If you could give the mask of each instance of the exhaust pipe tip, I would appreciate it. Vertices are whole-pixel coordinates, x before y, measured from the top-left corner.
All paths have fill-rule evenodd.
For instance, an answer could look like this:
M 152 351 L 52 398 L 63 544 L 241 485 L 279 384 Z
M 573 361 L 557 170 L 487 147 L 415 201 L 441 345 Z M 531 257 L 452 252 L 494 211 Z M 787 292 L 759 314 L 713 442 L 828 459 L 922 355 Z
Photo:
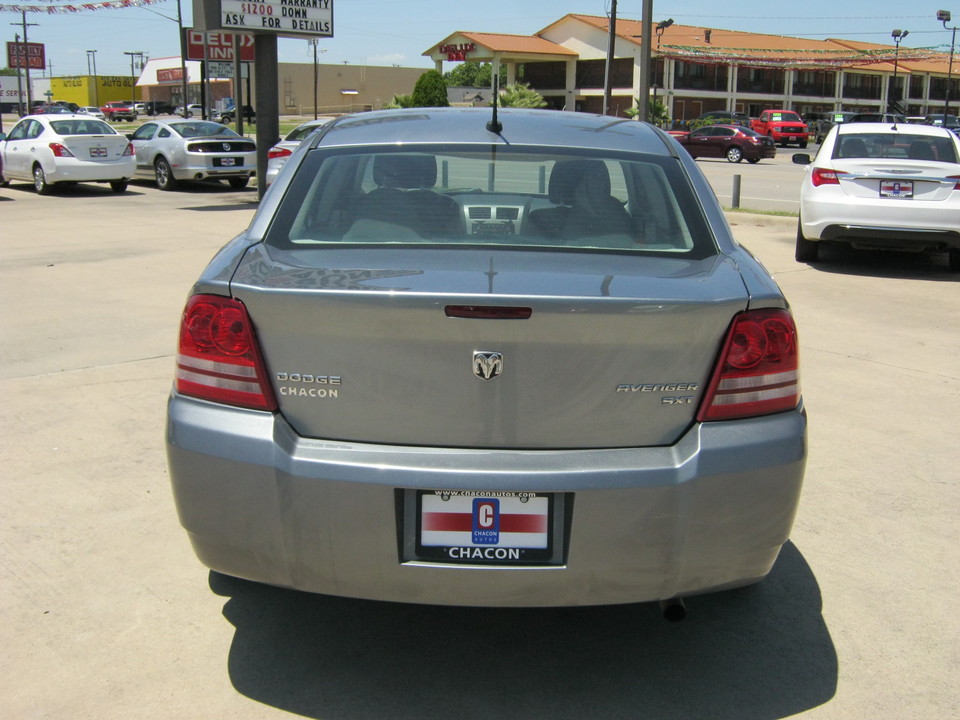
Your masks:
M 662 615 L 665 620 L 669 622 L 678 622 L 684 620 L 687 614 L 687 610 L 682 598 L 678 597 L 666 600 L 661 600 L 659 603 Z

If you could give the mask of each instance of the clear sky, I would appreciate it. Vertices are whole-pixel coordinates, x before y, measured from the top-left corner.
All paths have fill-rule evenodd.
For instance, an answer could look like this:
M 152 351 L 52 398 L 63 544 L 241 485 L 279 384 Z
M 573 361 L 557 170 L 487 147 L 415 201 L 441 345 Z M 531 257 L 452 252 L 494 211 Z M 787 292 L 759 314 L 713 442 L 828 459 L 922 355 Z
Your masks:
M 568 13 L 607 15 L 611 0 L 334 0 L 334 38 L 320 38 L 320 62 L 417 67 L 433 67 L 421 53 L 457 30 L 531 35 Z M 890 44 L 892 28 L 910 30 L 902 47 L 948 47 L 952 36 L 935 18 L 938 8 L 952 11 L 952 25 L 960 24 L 960 0 L 921 0 L 913 3 L 894 0 L 801 0 L 778 16 L 775 9 L 782 3 L 753 0 L 657 0 L 652 13 L 655 22 L 670 18 L 682 24 L 820 39 L 830 37 Z M 27 13 L 29 41 L 43 43 L 54 75 L 87 74 L 89 50 L 96 50 L 97 72 L 102 75 L 130 75 L 130 57 L 123 53 L 141 51 L 151 58 L 179 55 L 176 20 L 178 0 L 164 0 L 145 7 L 86 11 L 68 14 Z M 90 0 L 0 0 L 0 40 L 12 42 L 19 29 L 20 13 L 8 10 L 15 5 L 79 5 Z M 280 62 L 311 62 L 312 53 L 305 39 L 279 39 Z M 618 17 L 641 20 L 642 0 L 618 0 Z M 181 0 L 185 27 L 192 23 L 192 0 Z

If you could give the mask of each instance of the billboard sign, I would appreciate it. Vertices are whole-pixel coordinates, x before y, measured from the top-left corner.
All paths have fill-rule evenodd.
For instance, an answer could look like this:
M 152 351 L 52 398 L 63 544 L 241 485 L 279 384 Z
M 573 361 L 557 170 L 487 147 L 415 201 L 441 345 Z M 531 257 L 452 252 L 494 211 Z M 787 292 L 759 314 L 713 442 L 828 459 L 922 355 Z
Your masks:
M 234 34 L 227 32 L 206 32 L 190 29 L 186 31 L 187 41 L 187 60 L 208 60 L 222 62 L 234 62 Z M 240 34 L 241 43 L 240 48 L 241 62 L 253 62 L 255 58 L 255 49 L 253 36 L 246 34 Z
M 282 36 L 333 37 L 333 0 L 220 0 L 220 25 L 227 30 L 232 28 L 275 33 Z
M 45 52 L 45 47 L 43 43 L 7 42 L 7 66 L 10 68 L 21 68 L 38 69 L 42 70 L 46 67 Z

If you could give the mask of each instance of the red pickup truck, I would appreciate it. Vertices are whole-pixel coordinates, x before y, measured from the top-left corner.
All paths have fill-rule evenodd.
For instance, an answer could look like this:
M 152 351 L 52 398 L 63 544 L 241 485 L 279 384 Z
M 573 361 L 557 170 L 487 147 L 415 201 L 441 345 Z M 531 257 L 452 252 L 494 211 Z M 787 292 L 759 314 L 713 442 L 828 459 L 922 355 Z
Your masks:
M 113 121 L 117 122 L 121 120 L 135 121 L 137 118 L 137 113 L 133 103 L 126 101 L 116 101 L 112 102 L 108 102 L 100 108 L 107 120 Z
M 753 130 L 763 135 L 768 136 L 783 147 L 792 142 L 797 142 L 800 148 L 804 148 L 808 145 L 809 135 L 808 127 L 796 112 L 787 110 L 778 110 L 772 109 L 763 111 L 758 119 L 752 120 L 751 126 Z

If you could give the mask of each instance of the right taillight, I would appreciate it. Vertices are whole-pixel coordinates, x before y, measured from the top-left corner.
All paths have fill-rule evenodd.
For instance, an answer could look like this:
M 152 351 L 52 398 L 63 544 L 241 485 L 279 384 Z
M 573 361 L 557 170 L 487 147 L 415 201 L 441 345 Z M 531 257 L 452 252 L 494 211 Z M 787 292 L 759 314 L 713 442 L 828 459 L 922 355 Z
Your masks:
M 293 153 L 290 149 L 284 148 L 271 148 L 268 152 L 268 159 L 273 159 L 285 157 L 289 156 Z
M 828 184 L 839 184 L 839 176 L 847 173 L 840 171 L 817 167 L 812 170 L 811 178 L 812 182 L 815 187 Z
M 189 300 L 182 316 L 176 374 L 176 389 L 181 394 L 221 403 L 249 408 L 272 411 L 278 408 L 245 305 L 231 298 L 211 295 L 196 295 Z
M 790 312 L 782 309 L 763 309 L 738 314 L 731 325 L 699 411 L 697 418 L 700 422 L 744 418 L 791 410 L 797 406 L 800 398 L 798 349 L 796 327 Z
M 948 176 L 947 179 L 950 180 L 956 180 L 954 190 L 960 190 L 960 176 Z

